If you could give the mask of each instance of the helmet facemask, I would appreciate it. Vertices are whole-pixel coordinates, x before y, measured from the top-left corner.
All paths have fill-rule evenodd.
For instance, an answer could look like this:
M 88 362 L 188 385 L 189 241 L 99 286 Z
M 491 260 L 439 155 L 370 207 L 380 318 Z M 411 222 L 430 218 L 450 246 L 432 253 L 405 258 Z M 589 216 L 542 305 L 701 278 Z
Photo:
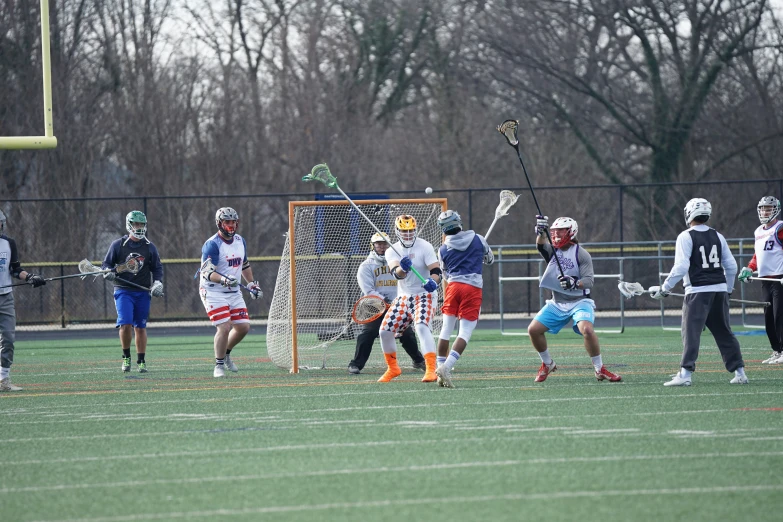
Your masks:
M 781 209 L 781 204 L 779 200 L 772 196 L 764 196 L 759 202 L 757 206 L 757 211 L 760 223 L 763 224 L 767 224 L 772 221 L 775 220 L 780 213 Z
M 131 237 L 137 240 L 145 239 L 147 228 L 147 222 L 145 214 L 140 211 L 131 211 L 126 216 L 126 229 Z
M 573 243 L 578 233 L 578 225 L 576 221 L 568 217 L 558 217 L 552 224 L 550 228 L 550 237 L 552 242 L 552 246 L 559 249 L 564 248 Z
M 406 248 L 411 248 L 414 244 L 417 237 L 417 226 L 415 218 L 409 215 L 401 215 L 396 218 L 395 223 L 395 232 L 401 243 Z

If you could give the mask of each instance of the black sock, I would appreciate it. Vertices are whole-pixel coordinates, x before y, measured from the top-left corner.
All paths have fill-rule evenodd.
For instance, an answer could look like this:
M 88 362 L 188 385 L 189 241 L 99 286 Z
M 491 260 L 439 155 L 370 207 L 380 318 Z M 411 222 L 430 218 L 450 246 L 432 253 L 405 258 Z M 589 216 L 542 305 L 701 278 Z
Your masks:
M 231 349 L 228 349 L 226 352 L 227 357 L 229 354 L 230 356 L 231 350 Z
M 144 353 L 140 353 L 138 354 L 137 355 L 137 364 L 144 363 L 145 361 L 145 355 Z
M 130 348 L 128 349 L 123 349 L 123 358 L 130 358 Z
M 216 361 L 216 365 L 224 365 L 225 361 L 224 359 L 220 359 L 216 358 L 215 361 Z

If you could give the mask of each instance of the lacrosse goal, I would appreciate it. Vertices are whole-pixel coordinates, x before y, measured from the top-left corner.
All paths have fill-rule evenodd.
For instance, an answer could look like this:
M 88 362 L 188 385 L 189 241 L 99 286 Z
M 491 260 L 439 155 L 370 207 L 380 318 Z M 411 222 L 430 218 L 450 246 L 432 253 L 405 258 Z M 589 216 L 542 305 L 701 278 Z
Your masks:
M 370 253 L 370 239 L 375 231 L 350 205 L 347 200 L 289 202 L 289 227 L 270 308 L 266 342 L 269 357 L 277 366 L 295 373 L 302 369 L 346 368 L 355 351 L 355 336 L 361 327 L 353 322 L 351 316 L 354 303 L 361 295 L 356 276 L 359 266 Z M 447 208 L 447 199 L 361 200 L 354 202 L 378 229 L 389 234 L 393 243 L 397 242 L 393 221 L 399 214 L 414 215 L 417 223 L 418 237 L 428 240 L 437 250 L 442 243 L 442 234 L 437 224 L 437 216 Z M 366 366 L 382 368 L 385 364 L 378 341 Z M 438 308 L 431 325 L 435 336 L 439 333 L 442 320 L 439 310 L 443 291 L 439 289 Z M 405 354 L 399 361 L 403 365 L 411 363 Z

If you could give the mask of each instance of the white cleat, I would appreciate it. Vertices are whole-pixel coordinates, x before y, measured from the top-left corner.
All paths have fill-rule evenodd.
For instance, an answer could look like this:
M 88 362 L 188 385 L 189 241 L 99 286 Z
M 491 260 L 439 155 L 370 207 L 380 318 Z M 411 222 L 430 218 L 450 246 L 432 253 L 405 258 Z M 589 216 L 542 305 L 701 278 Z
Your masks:
M 738 375 L 735 371 L 735 377 L 729 381 L 731 385 L 732 384 L 747 384 L 750 382 L 749 381 L 746 375 Z
M 670 381 L 664 383 L 663 385 L 668 387 L 673 386 L 691 386 L 691 377 L 683 377 L 679 372 L 673 375 Z
M 443 365 L 440 365 L 435 371 L 437 377 L 437 381 L 440 387 L 453 388 L 454 387 L 450 370 Z
M 22 388 L 11 384 L 10 377 L 0 380 L 0 392 L 5 392 L 22 391 Z
M 782 357 L 783 357 L 783 352 L 775 352 L 773 351 L 772 355 L 768 358 L 762 361 L 761 364 L 777 364 L 776 361 Z
M 233 361 L 230 356 L 231 355 L 226 355 L 224 364 L 226 369 L 230 370 L 232 372 L 238 372 L 238 368 Z
M 770 362 L 768 364 L 772 365 L 783 364 L 783 352 L 781 352 L 777 358 L 770 360 Z
M 225 376 L 225 369 L 224 365 L 218 364 L 216 364 L 214 368 L 213 375 L 213 377 L 218 378 L 226 377 Z

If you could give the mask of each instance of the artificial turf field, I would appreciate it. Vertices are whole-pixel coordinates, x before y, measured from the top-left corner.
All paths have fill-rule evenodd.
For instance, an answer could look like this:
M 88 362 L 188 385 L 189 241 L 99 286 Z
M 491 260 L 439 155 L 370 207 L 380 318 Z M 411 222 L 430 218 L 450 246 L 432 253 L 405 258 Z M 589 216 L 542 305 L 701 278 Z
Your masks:
M 477 330 L 454 374 L 456 390 L 419 382 L 422 374 L 409 371 L 392 384 L 376 384 L 380 369 L 349 377 L 345 370 L 311 371 L 292 376 L 268 362 L 263 336 L 249 336 L 233 354 L 241 371 L 222 380 L 212 378 L 211 337 L 159 337 L 151 330 L 147 359 L 149 372 L 122 374 L 117 340 L 18 341 L 12 381 L 25 391 L 0 394 L 0 521 L 271 520 L 337 520 L 341 521 L 498 520 L 779 520 L 783 485 L 783 367 L 759 364 L 770 353 L 765 335 L 740 336 L 750 385 L 730 385 L 711 335 L 705 332 L 698 368 L 690 388 L 666 388 L 661 385 L 678 367 L 681 348 L 679 333 L 636 327 L 621 335 L 601 335 L 605 364 L 624 377 L 624 383 L 597 382 L 579 337 L 568 332 L 550 338 L 550 349 L 559 369 L 544 383 L 532 382 L 540 362 L 525 337 L 503 337 L 495 331 Z

